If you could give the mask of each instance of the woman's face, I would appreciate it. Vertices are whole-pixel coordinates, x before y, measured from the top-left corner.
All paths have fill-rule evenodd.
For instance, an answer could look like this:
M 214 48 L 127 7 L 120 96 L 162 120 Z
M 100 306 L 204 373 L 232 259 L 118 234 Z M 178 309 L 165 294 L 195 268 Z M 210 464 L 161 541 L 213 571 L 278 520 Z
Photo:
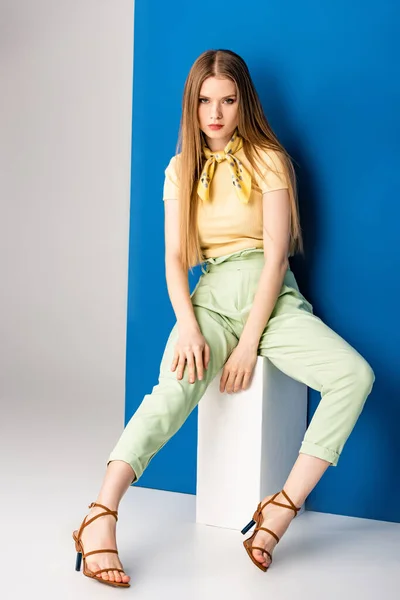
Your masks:
M 210 77 L 203 81 L 200 91 L 198 103 L 198 115 L 200 128 L 205 135 L 209 149 L 213 151 L 223 150 L 229 141 L 238 124 L 238 97 L 235 83 L 230 79 L 224 78 Z M 215 130 L 209 126 L 214 124 L 223 126 Z

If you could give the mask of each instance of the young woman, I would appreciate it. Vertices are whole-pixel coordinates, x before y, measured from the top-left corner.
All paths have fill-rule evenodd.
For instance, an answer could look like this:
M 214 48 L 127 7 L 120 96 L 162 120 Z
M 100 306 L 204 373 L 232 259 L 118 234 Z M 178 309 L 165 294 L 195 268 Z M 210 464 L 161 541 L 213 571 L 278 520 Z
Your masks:
M 314 314 L 312 307 L 300 292 L 287 258 L 302 249 L 294 170 L 289 157 L 268 124 L 245 61 L 229 50 L 210 50 L 200 55 L 191 68 L 184 89 L 182 118 L 177 150 L 165 171 L 164 197 L 167 287 L 177 317 L 162 358 L 158 383 L 144 399 L 126 427 L 108 459 L 104 481 L 96 501 L 78 531 L 74 532 L 78 571 L 83 552 L 85 574 L 107 584 L 129 587 L 129 580 L 118 558 L 115 534 L 118 504 L 129 486 L 140 478 L 151 459 L 179 429 L 200 400 L 211 381 L 223 367 L 220 392 L 237 392 L 249 386 L 258 355 L 266 356 L 283 372 L 321 392 L 321 400 L 305 435 L 296 461 L 282 490 L 263 499 L 243 533 L 256 524 L 253 535 L 243 543 L 249 556 L 256 566 L 265 571 L 271 563 L 273 549 L 329 465 L 336 466 L 345 443 L 360 414 L 374 383 L 374 373 L 362 356 Z M 198 263 L 206 266 L 193 293 L 189 294 L 187 271 Z

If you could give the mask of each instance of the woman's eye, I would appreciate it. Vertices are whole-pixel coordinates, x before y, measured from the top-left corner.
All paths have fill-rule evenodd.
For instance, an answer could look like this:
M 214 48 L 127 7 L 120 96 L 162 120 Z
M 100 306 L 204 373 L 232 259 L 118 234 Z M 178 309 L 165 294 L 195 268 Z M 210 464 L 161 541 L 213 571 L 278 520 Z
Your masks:
M 233 104 L 235 100 L 231 98 L 227 99 L 224 101 L 230 104 Z M 208 99 L 204 98 L 200 98 L 199 101 L 201 103 L 209 102 L 208 101 Z

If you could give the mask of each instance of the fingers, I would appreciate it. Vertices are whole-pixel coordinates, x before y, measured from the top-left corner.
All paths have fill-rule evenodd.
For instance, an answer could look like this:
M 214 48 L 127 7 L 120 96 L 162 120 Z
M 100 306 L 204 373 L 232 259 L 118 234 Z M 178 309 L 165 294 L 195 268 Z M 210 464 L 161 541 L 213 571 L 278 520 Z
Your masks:
M 244 374 L 245 373 L 241 372 L 237 374 L 236 377 L 233 382 L 233 392 L 235 393 L 239 392 L 242 388 L 242 385 Z
M 196 378 L 196 371 L 199 380 L 203 380 L 204 376 L 204 369 L 207 369 L 210 361 L 210 349 L 207 343 L 203 348 L 199 345 L 192 348 L 185 348 L 185 350 L 180 350 L 176 347 L 171 367 L 172 372 L 176 370 L 177 378 L 182 380 L 186 364 L 187 364 L 188 378 L 189 383 L 194 383 Z
M 239 377 L 238 372 L 233 369 L 226 368 L 223 372 L 221 379 L 220 386 L 220 391 L 222 394 L 225 390 L 227 393 L 231 393 L 239 390 L 235 390 L 235 386 L 236 378 Z
M 201 350 L 196 350 L 196 364 L 195 366 L 195 356 L 193 352 L 189 351 L 184 352 L 180 352 L 177 356 L 174 357 L 171 367 L 171 371 L 173 371 L 177 368 L 176 372 L 177 374 L 177 379 L 181 380 L 183 376 L 186 364 L 187 364 L 188 379 L 189 383 L 194 383 L 196 375 L 196 366 L 197 365 L 198 372 L 200 381 L 203 377 L 203 370 L 202 355 Z
M 226 383 L 226 390 L 228 393 L 232 393 L 234 390 L 235 382 L 238 375 L 238 373 L 232 370 L 229 373 Z
M 179 360 L 177 368 L 177 379 L 182 379 L 184 370 L 185 368 L 186 357 L 184 353 L 182 351 L 179 356 Z
M 244 375 L 242 385 L 242 389 L 244 390 L 248 389 L 249 386 L 251 381 L 252 373 L 253 372 L 245 372 Z
M 180 351 L 176 349 L 171 367 L 171 371 L 177 370 L 177 379 L 182 380 L 186 364 L 188 372 L 188 382 L 194 384 L 196 377 L 196 371 L 199 380 L 203 380 L 204 376 L 204 369 L 207 369 L 210 361 L 210 349 L 207 343 L 203 350 L 198 346 L 191 350 Z M 220 393 L 226 392 L 230 394 L 239 392 L 239 391 L 248 389 L 251 383 L 252 371 L 246 371 L 238 370 L 233 367 L 225 367 L 222 374 L 219 387 Z
M 194 383 L 195 379 L 195 367 L 194 356 L 193 352 L 189 351 L 187 353 L 187 357 L 188 377 L 189 383 Z
M 235 380 L 238 373 L 233 367 L 225 366 L 221 379 L 220 386 L 220 391 L 222 394 L 225 390 L 228 393 L 232 393 L 234 386 Z
M 175 349 L 173 360 L 171 366 L 171 370 L 172 372 L 175 371 L 176 368 L 179 360 L 179 352 L 176 350 Z
M 210 348 L 208 344 L 206 342 L 204 349 L 204 365 L 205 369 L 208 369 L 208 367 L 210 359 Z
M 228 393 L 236 393 L 242 390 L 248 389 L 251 379 L 252 372 L 244 371 L 237 371 L 233 369 L 224 369 L 223 373 L 221 377 L 220 386 L 220 391 L 222 394 L 225 390 Z
M 225 367 L 224 369 L 221 377 L 220 384 L 219 390 L 222 394 L 225 390 L 226 383 L 229 375 L 229 369 L 228 371 Z
M 194 355 L 196 363 L 196 367 L 197 371 L 198 379 L 201 380 L 203 379 L 203 353 L 201 348 L 199 347 L 198 347 L 194 349 Z

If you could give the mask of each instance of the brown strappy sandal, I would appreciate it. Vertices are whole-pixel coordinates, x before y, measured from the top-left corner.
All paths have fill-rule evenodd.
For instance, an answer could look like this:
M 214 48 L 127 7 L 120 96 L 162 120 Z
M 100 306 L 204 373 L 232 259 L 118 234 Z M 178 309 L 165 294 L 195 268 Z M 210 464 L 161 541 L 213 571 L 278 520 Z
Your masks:
M 258 530 L 262 530 L 267 532 L 275 538 L 278 544 L 280 538 L 272 531 L 260 525 L 264 519 L 262 513 L 262 511 L 267 504 L 273 504 L 294 510 L 296 517 L 301 508 L 297 508 L 284 490 L 275 494 L 262 506 L 260 502 L 253 516 L 253 519 L 245 526 L 241 532 L 242 534 L 246 534 L 255 524 L 256 526 L 252 536 L 244 541 L 243 544 L 250 558 L 255 565 L 264 572 L 267 571 L 272 563 L 272 556 L 265 548 L 252 546 L 252 542 Z M 254 550 L 259 550 L 268 555 L 271 561 L 270 566 L 265 567 L 255 559 L 252 552 Z M 280 493 L 283 494 L 290 504 L 290 506 L 274 501 L 274 500 Z
M 85 554 L 81 539 L 81 535 L 84 528 L 99 517 L 111 514 L 118 522 L 118 512 L 110 510 L 110 509 L 103 505 L 95 503 L 91 503 L 88 508 L 91 508 L 97 506 L 103 508 L 107 512 L 102 512 L 87 521 L 86 522 L 87 516 L 85 517 L 77 534 L 75 529 L 72 535 L 75 542 L 75 546 L 77 553 L 75 569 L 76 571 L 80 571 L 82 558 L 83 558 L 83 574 L 88 577 L 93 578 L 99 582 L 117 587 L 130 587 L 130 583 L 111 581 L 97 577 L 98 574 L 108 571 L 118 571 L 124 573 L 126 572 L 122 569 L 116 568 L 107 568 L 98 570 L 94 572 L 86 569 L 86 558 L 90 555 L 98 553 L 105 553 L 105 552 L 118 554 L 118 551 L 113 549 L 103 549 L 91 551 Z

